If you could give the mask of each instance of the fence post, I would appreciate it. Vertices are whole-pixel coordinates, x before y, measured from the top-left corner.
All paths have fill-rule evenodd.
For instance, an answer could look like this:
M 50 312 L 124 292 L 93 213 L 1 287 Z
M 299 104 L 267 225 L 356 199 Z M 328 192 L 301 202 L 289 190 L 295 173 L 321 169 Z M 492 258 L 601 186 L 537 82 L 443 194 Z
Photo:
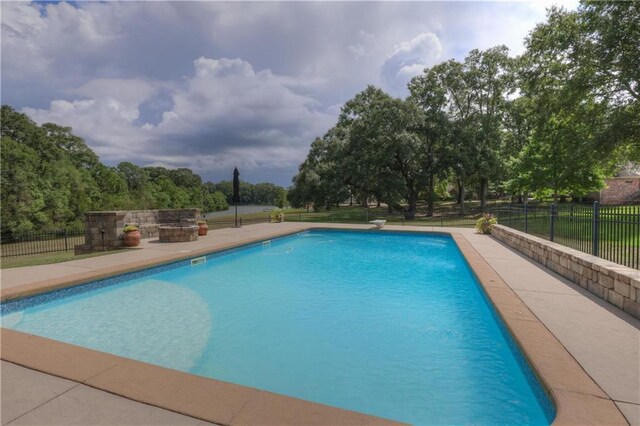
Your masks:
M 528 233 L 528 205 L 526 201 L 524 203 L 524 233 Z
M 600 224 L 599 215 L 599 204 L 596 200 L 593 205 L 593 223 L 592 230 L 593 256 L 599 256 L 599 222 Z
M 508 204 L 507 209 L 508 207 L 508 227 L 512 228 L 511 227 L 511 204 Z
M 550 241 L 553 242 L 554 240 L 555 227 L 556 211 L 556 207 L 555 203 L 551 203 L 550 216 L 550 221 L 551 219 L 550 226 Z
M 68 229 L 64 228 L 64 238 L 65 248 L 65 252 L 68 251 L 68 243 L 67 234 L 67 230 Z

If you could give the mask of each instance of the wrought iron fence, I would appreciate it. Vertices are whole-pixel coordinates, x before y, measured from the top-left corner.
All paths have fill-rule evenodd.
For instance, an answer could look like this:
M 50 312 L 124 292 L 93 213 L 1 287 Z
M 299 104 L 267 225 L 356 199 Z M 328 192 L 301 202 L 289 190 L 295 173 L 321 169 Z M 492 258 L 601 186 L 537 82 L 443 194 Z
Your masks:
M 443 226 L 456 227 L 473 227 L 483 211 L 477 207 L 466 209 L 464 214 L 448 209 L 436 209 L 432 216 L 419 215 L 414 219 L 409 220 L 401 213 L 395 211 L 391 212 L 380 210 L 370 210 L 364 208 L 358 211 L 350 209 L 330 211 L 289 213 L 285 215 L 285 220 L 289 222 L 308 222 L 331 223 L 352 223 L 357 224 L 368 223 L 372 220 L 379 219 L 387 220 L 388 224 L 419 226 L 435 226 L 439 227 Z
M 525 204 L 500 207 L 489 210 L 498 217 L 499 223 L 542 238 L 636 269 L 640 269 L 640 206 L 600 206 L 597 202 L 592 205 L 565 205 L 533 206 Z
M 489 212 L 495 215 L 501 224 L 630 267 L 640 270 L 640 206 L 601 206 L 597 203 L 590 205 L 565 204 L 557 205 L 524 204 L 492 204 L 483 209 L 476 207 L 468 209 L 464 214 L 448 209 L 436 209 L 431 217 L 420 216 L 413 220 L 406 220 L 402 214 L 378 210 L 374 212 L 366 208 L 356 212 L 352 210 L 285 214 L 285 220 L 290 221 L 350 223 L 366 223 L 375 219 L 385 219 L 390 224 L 443 227 L 472 227 L 483 212 Z M 0 242 L 0 254 L 2 258 L 72 250 L 76 244 L 84 243 L 84 229 L 61 229 L 49 231 L 2 235 Z M 211 219 L 207 221 L 210 229 L 229 228 L 235 226 L 235 220 L 221 220 Z M 272 219 L 268 215 L 263 217 L 238 219 L 240 226 L 258 223 L 268 223 Z
M 34 231 L 18 233 L 2 234 L 0 241 L 0 256 L 3 258 L 47 253 L 73 250 L 75 245 L 84 243 L 84 230 L 80 229 L 59 229 L 48 231 Z
M 210 230 L 214 229 L 218 229 L 231 228 L 237 225 L 235 219 L 227 219 L 229 218 L 219 219 L 211 218 L 207 219 L 207 223 Z M 242 227 L 243 225 L 247 225 L 259 223 L 269 223 L 271 220 L 270 216 L 264 216 L 266 217 L 250 218 L 245 218 L 239 217 L 237 222 L 238 226 Z
M 496 216 L 501 224 L 614 262 L 640 270 L 640 206 L 601 206 L 597 203 L 590 205 L 571 204 L 549 205 L 523 203 L 525 204 L 498 204 L 490 205 L 483 209 L 476 207 L 467 209 L 464 214 L 448 209 L 436 209 L 432 216 L 406 220 L 403 215 L 396 212 L 384 212 L 376 209 L 375 214 L 367 209 L 355 212 L 353 210 L 286 214 L 286 221 L 326 222 L 345 223 L 366 223 L 375 219 L 385 219 L 391 224 L 444 227 L 474 227 L 477 220 L 483 212 L 489 212 Z

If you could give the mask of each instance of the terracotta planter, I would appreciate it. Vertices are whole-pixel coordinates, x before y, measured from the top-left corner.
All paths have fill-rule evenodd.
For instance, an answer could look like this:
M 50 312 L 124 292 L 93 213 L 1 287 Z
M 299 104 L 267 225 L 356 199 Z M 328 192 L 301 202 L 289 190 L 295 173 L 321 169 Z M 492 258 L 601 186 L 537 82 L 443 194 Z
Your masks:
M 207 235 L 208 231 L 208 224 L 206 223 L 201 223 L 199 224 L 198 225 L 199 229 L 198 230 L 198 234 L 199 236 L 203 236 Z
M 135 230 L 137 231 L 131 231 L 124 234 L 123 239 L 123 245 L 127 247 L 134 247 L 139 245 L 141 237 L 141 234 L 139 230 Z

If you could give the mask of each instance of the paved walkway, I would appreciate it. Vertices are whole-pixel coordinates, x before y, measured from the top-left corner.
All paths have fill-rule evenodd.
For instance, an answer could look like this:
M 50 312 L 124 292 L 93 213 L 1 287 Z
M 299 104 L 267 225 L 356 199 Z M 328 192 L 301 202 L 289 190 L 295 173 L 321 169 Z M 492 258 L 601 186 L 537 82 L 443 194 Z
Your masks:
M 581 288 L 523 257 L 490 237 L 476 234 L 470 230 L 456 228 L 482 256 L 574 357 L 583 368 L 615 402 L 631 424 L 640 426 L 640 321 L 592 295 Z M 2 424 L 209 424 L 192 418 L 135 402 L 82 385 L 3 362 L 2 367 Z M 208 248 L 214 250 L 239 240 L 273 237 L 274 233 L 291 232 L 315 225 L 308 224 L 285 223 L 252 225 L 237 229 L 225 229 L 213 231 L 195 243 L 162 244 L 147 240 L 141 244 L 142 249 L 59 264 L 2 270 L 2 288 L 5 289 L 53 278 L 70 276 L 117 266 L 125 263 L 165 258 L 169 255 L 178 256 Z M 388 226 L 384 229 L 425 230 L 423 227 Z M 440 232 L 448 228 L 430 228 Z M 35 389 L 27 394 L 25 389 Z
M 212 424 L 206 422 L 159 408 L 133 401 L 74 382 L 28 369 L 2 360 L 0 369 L 1 379 L 1 425 L 165 425 L 203 426 Z
M 465 237 L 541 321 L 551 331 L 599 386 L 611 397 L 630 423 L 635 426 L 640 424 L 640 321 L 576 285 L 492 239 L 479 234 L 465 233 Z

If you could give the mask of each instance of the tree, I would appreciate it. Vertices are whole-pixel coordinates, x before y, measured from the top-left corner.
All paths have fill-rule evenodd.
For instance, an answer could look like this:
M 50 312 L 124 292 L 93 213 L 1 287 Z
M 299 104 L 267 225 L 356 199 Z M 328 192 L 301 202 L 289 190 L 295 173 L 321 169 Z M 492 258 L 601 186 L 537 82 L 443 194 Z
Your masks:
M 449 143 L 451 135 L 450 122 L 445 109 L 447 100 L 445 88 L 440 85 L 436 69 L 425 70 L 423 75 L 415 77 L 409 84 L 410 97 L 424 112 L 423 120 L 418 129 L 423 141 L 424 151 L 424 161 L 423 165 L 427 178 L 427 214 L 432 217 L 436 193 L 435 186 L 438 179 L 445 178 L 451 163 L 452 156 L 451 147 Z
M 470 79 L 470 74 L 466 69 L 464 64 L 454 60 L 449 60 L 426 70 L 424 75 L 413 80 L 409 87 L 414 90 L 413 96 L 433 118 L 437 118 L 441 110 L 447 118 L 447 139 L 444 143 L 449 154 L 447 158 L 447 164 L 454 174 L 458 189 L 458 201 L 460 205 L 460 214 L 464 213 L 465 187 L 480 168 L 478 160 L 479 156 L 477 140 L 478 136 L 477 123 L 474 116 L 474 93 Z
M 229 208 L 223 196 L 213 183 L 203 184 L 200 176 L 187 168 L 171 169 L 160 167 L 141 167 L 129 162 L 122 162 L 116 167 L 108 167 L 100 163 L 97 156 L 80 137 L 74 135 L 71 128 L 49 123 L 39 126 L 23 114 L 4 104 L 1 109 L 1 162 L 2 184 L 0 191 L 2 223 L 2 232 L 5 237 L 17 232 L 66 226 L 79 224 L 83 219 L 84 212 L 91 210 L 166 208 L 197 207 L 209 211 Z M 264 200 L 281 203 L 284 198 L 284 188 L 265 183 L 261 185 Z M 247 184 L 250 193 L 255 192 L 254 185 Z
M 375 87 L 371 86 L 344 105 L 337 125 L 348 129 L 348 144 L 346 150 L 351 163 L 347 168 L 354 181 L 351 183 L 360 191 L 369 192 L 395 209 L 403 211 L 407 219 L 415 218 L 417 204 L 421 189 L 428 185 L 429 171 L 424 167 L 428 150 L 420 133 L 425 127 L 426 118 L 423 110 L 413 101 L 393 98 Z M 406 201 L 406 207 L 400 206 L 400 201 Z
M 547 21 L 538 25 L 526 40 L 527 48 L 523 71 L 524 88 L 530 91 L 540 88 L 548 93 L 551 89 L 557 92 L 559 101 L 554 108 L 558 109 L 575 110 L 585 103 L 593 104 L 589 115 L 574 117 L 591 128 L 592 149 L 597 150 L 604 159 L 626 150 L 629 155 L 637 156 L 640 151 L 640 51 L 640 4 L 636 2 L 605 2 L 583 1 L 575 12 L 553 7 L 548 12 Z
M 96 167 L 99 163 L 98 157 L 85 143 L 80 137 L 73 135 L 71 127 L 62 127 L 52 123 L 44 123 L 41 128 L 46 132 L 47 138 L 57 147 L 65 153 L 66 155 L 77 168 L 90 169 Z
M 513 65 L 505 46 L 498 46 L 484 51 L 473 49 L 461 64 L 453 59 L 425 70 L 424 74 L 413 79 L 409 85 L 412 98 L 416 100 L 428 115 L 428 125 L 432 150 L 444 144 L 445 134 L 449 136 L 449 148 L 453 155 L 448 157 L 450 166 L 457 175 L 461 212 L 464 212 L 464 193 L 466 185 L 472 177 L 476 178 L 480 185 L 481 206 L 485 207 L 489 180 L 499 179 L 503 171 L 502 151 L 503 123 L 507 102 L 507 97 L 514 89 Z M 441 173 L 442 161 L 428 164 L 434 170 L 433 174 Z M 436 133 L 440 135 L 437 143 L 434 137 Z M 433 184 L 430 184 L 430 194 L 433 194 Z M 440 155 L 441 160 L 447 157 Z
M 12 137 L 2 135 L 1 163 L 2 183 L 0 189 L 0 194 L 3 236 L 13 232 L 28 231 L 48 224 L 48 219 L 42 212 L 45 205 L 44 189 L 40 185 L 41 181 L 39 176 L 39 158 L 35 150 L 16 141 Z
M 503 173 L 502 151 L 503 124 L 507 101 L 507 96 L 514 91 L 514 79 L 511 60 L 508 55 L 508 49 L 504 46 L 499 46 L 483 51 L 473 49 L 465 59 L 465 66 L 469 75 L 470 86 L 472 94 L 472 120 L 478 133 L 475 138 L 476 150 L 479 155 L 477 159 L 477 169 L 480 191 L 481 207 L 485 207 L 486 203 L 488 186 L 491 179 L 498 179 Z
M 615 77 L 603 68 L 603 63 L 611 63 L 611 56 L 593 43 L 611 31 L 606 27 L 615 24 L 604 15 L 626 9 L 633 17 L 638 8 L 634 7 L 582 3 L 578 11 L 570 12 L 556 8 L 550 9 L 546 22 L 537 26 L 526 40 L 526 50 L 521 63 L 521 91 L 530 104 L 529 115 L 531 130 L 529 141 L 515 163 L 515 168 L 520 170 L 520 181 L 536 192 L 549 188 L 556 202 L 560 193 L 568 191 L 582 194 L 603 187 L 603 174 L 611 169 L 619 151 L 625 149 L 633 138 L 638 141 L 634 122 L 638 121 L 637 116 L 627 114 L 638 106 L 633 94 L 636 87 L 624 77 L 638 71 L 625 70 L 623 58 L 629 53 L 623 48 L 617 56 L 621 61 Z M 632 30 L 628 37 L 636 37 L 638 32 Z M 618 120 L 624 120 L 624 130 L 617 127 L 622 123 Z M 616 49 L 617 42 L 610 47 Z

